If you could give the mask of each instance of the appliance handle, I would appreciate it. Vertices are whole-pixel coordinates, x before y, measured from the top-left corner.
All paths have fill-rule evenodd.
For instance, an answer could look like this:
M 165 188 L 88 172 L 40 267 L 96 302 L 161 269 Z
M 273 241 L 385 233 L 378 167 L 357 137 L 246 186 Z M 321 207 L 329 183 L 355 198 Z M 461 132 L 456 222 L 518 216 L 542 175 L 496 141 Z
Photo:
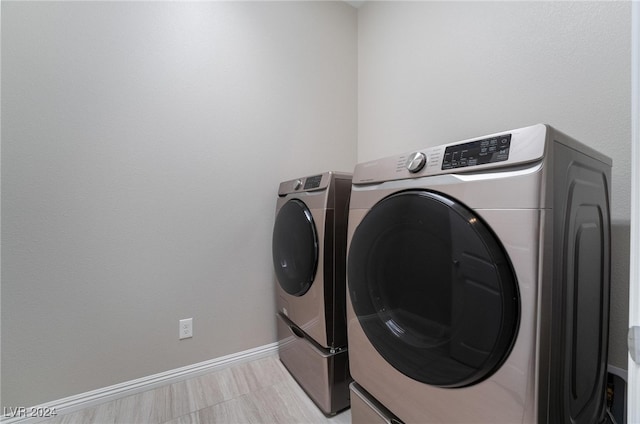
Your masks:
M 304 339 L 307 345 L 313 349 L 316 353 L 324 358 L 328 358 L 333 355 L 326 350 L 321 348 L 312 340 L 307 336 L 305 334 L 300 328 L 292 324 L 286 324 L 293 336 L 301 340 Z
M 293 325 L 289 325 L 289 329 L 293 335 L 300 339 L 305 338 L 304 332 L 296 326 Z

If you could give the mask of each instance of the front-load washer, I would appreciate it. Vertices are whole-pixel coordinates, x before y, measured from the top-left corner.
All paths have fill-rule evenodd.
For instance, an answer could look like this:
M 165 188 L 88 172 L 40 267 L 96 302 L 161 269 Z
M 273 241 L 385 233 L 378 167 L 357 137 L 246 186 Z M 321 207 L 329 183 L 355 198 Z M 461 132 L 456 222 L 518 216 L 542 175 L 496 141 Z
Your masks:
M 351 375 L 361 390 L 405 423 L 595 423 L 604 419 L 608 332 L 610 268 L 610 159 L 547 125 L 537 125 L 438 146 L 357 165 L 354 171 L 348 229 L 348 328 Z M 353 411 L 354 423 L 364 413 Z
M 351 174 L 334 172 L 324 173 L 283 182 L 279 186 L 272 243 L 273 262 L 276 278 L 276 298 L 280 360 L 310 397 L 325 414 L 331 415 L 349 406 L 349 375 L 346 327 L 346 238 L 348 209 L 351 187 Z

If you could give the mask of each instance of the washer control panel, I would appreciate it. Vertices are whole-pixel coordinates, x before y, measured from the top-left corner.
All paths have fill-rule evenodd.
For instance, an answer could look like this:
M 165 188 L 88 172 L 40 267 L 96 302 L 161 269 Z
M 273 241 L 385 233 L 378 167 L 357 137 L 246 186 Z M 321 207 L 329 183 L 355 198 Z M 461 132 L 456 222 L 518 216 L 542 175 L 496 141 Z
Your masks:
M 280 197 L 293 193 L 320 192 L 330 187 L 330 186 L 334 180 L 352 180 L 352 174 L 341 172 L 330 171 L 320 174 L 314 175 L 281 182 L 279 186 L 278 193 Z
M 304 184 L 304 190 L 307 190 L 319 188 L 321 183 L 322 178 L 322 174 L 314 176 L 308 177 L 307 177 Z

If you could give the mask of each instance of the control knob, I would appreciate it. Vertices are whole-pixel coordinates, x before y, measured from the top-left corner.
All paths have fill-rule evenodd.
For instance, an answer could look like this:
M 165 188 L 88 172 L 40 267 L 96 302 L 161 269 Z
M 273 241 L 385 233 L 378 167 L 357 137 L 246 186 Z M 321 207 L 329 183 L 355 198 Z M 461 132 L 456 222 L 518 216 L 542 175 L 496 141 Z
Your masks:
M 298 179 L 294 184 L 294 190 L 298 190 L 302 187 L 303 183 L 302 179 Z
M 410 173 L 414 173 L 419 172 L 425 166 L 427 158 L 425 154 L 421 152 L 415 152 L 410 155 L 406 163 L 406 167 Z

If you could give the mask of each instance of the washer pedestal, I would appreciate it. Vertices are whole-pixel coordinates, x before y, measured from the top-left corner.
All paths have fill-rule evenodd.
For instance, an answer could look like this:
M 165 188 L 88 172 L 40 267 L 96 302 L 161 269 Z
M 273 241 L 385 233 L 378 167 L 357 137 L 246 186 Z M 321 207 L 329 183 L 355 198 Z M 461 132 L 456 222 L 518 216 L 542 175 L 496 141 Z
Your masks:
M 279 313 L 277 315 L 279 347 L 279 356 L 281 361 L 298 383 L 324 414 L 333 415 L 340 411 L 349 407 L 349 384 L 351 380 L 349 372 L 348 354 L 346 348 L 334 353 L 316 343 L 286 317 Z

